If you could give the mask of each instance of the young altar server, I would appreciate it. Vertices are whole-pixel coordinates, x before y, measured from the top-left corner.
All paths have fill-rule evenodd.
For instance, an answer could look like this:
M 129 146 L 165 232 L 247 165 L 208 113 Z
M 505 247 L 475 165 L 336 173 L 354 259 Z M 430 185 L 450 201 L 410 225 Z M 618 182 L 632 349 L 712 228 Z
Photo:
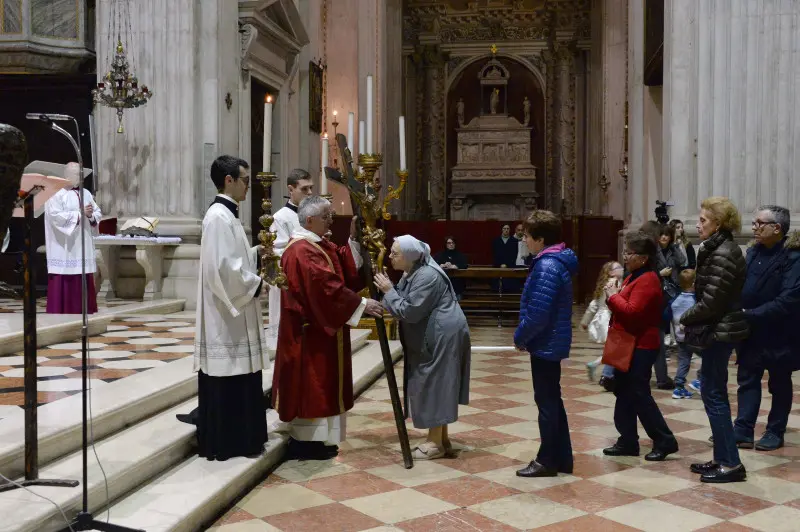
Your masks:
M 289 286 L 281 293 L 281 314 L 273 380 L 273 404 L 283 422 L 289 423 L 289 454 L 290 458 L 323 460 L 335 456 L 338 451 L 337 444 L 345 439 L 345 413 L 353 407 L 353 382 L 350 337 L 350 326 L 356 326 L 362 315 L 382 316 L 382 306 L 375 300 L 362 298 L 356 291 L 364 286 L 357 272 L 361 265 L 360 246 L 353 239 L 355 225 L 351 225 L 350 245 L 339 247 L 324 237 L 333 222 L 333 211 L 330 202 L 318 196 L 311 196 L 300 202 L 298 216 L 302 227 L 294 232 L 282 255 L 281 264 Z
M 273 245 L 274 254 L 280 257 L 290 240 L 294 231 L 301 227 L 297 215 L 298 206 L 303 199 L 313 194 L 313 182 L 309 173 L 302 169 L 294 169 L 289 173 L 287 180 L 289 199 L 284 207 L 275 212 L 273 225 L 269 229 L 277 234 Z M 281 289 L 270 285 L 269 290 L 269 317 L 268 336 L 277 337 L 280 314 Z
M 87 224 L 83 224 L 83 232 L 85 236 L 85 266 L 87 297 L 87 313 L 97 313 L 97 304 L 94 275 L 97 270 L 93 237 L 103 214 L 88 189 L 83 190 L 84 211 L 80 211 L 80 167 L 78 163 L 72 162 L 66 165 L 64 178 L 71 182 L 72 187 L 60 190 L 45 203 L 45 242 L 48 277 L 47 304 L 47 313 L 56 314 L 82 314 L 82 287 L 81 278 L 82 268 L 81 219 L 85 216 Z
M 196 420 L 199 455 L 211 460 L 225 460 L 232 457 L 260 454 L 267 439 L 266 405 L 262 385 L 262 369 L 268 369 L 270 364 L 265 345 L 259 295 L 262 288 L 262 280 L 258 273 L 259 247 L 251 247 L 238 215 L 239 202 L 245 200 L 249 186 L 249 167 L 245 160 L 226 155 L 217 158 L 211 166 L 211 178 L 219 193 L 205 215 L 202 228 L 196 321 L 194 368 L 198 373 L 198 405 Z

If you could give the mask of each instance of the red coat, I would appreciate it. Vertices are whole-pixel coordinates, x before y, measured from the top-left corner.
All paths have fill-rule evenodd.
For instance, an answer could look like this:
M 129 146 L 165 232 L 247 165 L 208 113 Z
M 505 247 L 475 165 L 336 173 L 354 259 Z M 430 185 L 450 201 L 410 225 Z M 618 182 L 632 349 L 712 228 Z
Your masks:
M 281 310 L 273 382 L 273 404 L 282 421 L 289 422 L 298 417 L 307 419 L 340 415 L 353 407 L 353 387 L 350 330 L 346 323 L 361 303 L 361 297 L 355 292 L 362 287 L 349 246 L 339 247 L 325 240 L 315 243 L 302 239 L 290 241 L 281 258 L 281 265 L 287 278 L 288 289 L 281 291 Z
M 612 314 L 611 328 L 622 329 L 637 338 L 636 348 L 643 349 L 660 349 L 660 326 L 662 318 L 663 295 L 660 279 L 654 271 L 648 271 L 635 277 L 631 275 L 626 278 L 620 292 L 608 298 L 607 305 Z

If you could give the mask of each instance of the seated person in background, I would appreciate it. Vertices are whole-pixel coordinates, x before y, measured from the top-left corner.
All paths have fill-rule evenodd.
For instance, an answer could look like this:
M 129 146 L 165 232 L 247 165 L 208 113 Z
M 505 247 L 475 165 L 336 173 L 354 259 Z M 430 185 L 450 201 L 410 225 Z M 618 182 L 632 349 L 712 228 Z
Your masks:
M 456 249 L 456 245 L 453 237 L 446 237 L 445 249 L 434 256 L 434 260 L 441 266 L 443 270 L 464 269 L 468 268 L 467 260 L 465 255 Z M 465 288 L 465 281 L 461 278 L 449 277 L 458 301 L 462 299 Z
M 496 268 L 515 268 L 519 251 L 520 240 L 511 234 L 511 228 L 509 224 L 503 224 L 501 236 L 494 239 L 492 244 L 493 260 L 493 266 Z M 520 291 L 522 286 L 518 279 L 502 279 L 502 292 L 508 292 Z M 493 280 L 492 285 L 493 291 L 499 291 L 499 284 L 497 280 Z
M 525 241 L 523 225 L 521 223 L 516 226 L 514 237 L 518 240 L 518 251 L 515 265 L 518 267 L 523 267 L 529 264 L 533 257 L 529 250 Z

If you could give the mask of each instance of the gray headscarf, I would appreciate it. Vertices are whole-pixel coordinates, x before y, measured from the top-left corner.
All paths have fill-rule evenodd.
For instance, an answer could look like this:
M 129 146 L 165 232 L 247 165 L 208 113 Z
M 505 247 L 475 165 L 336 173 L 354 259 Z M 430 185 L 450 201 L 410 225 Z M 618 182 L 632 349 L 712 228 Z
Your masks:
M 398 243 L 403 256 L 411 262 L 425 264 L 435 269 L 447 280 L 450 290 L 453 291 L 452 285 L 447 274 L 431 256 L 429 245 L 410 235 L 401 235 L 393 239 Z

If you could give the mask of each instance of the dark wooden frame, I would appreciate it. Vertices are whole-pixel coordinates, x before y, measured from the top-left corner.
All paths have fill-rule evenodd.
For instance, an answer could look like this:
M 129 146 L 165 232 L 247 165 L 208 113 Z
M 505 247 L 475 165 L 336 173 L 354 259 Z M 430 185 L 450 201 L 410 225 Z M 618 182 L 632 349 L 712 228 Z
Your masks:
M 323 88 L 323 68 L 319 63 L 309 62 L 309 129 L 318 134 L 322 134 L 322 117 L 323 111 L 322 107 L 324 86 Z

